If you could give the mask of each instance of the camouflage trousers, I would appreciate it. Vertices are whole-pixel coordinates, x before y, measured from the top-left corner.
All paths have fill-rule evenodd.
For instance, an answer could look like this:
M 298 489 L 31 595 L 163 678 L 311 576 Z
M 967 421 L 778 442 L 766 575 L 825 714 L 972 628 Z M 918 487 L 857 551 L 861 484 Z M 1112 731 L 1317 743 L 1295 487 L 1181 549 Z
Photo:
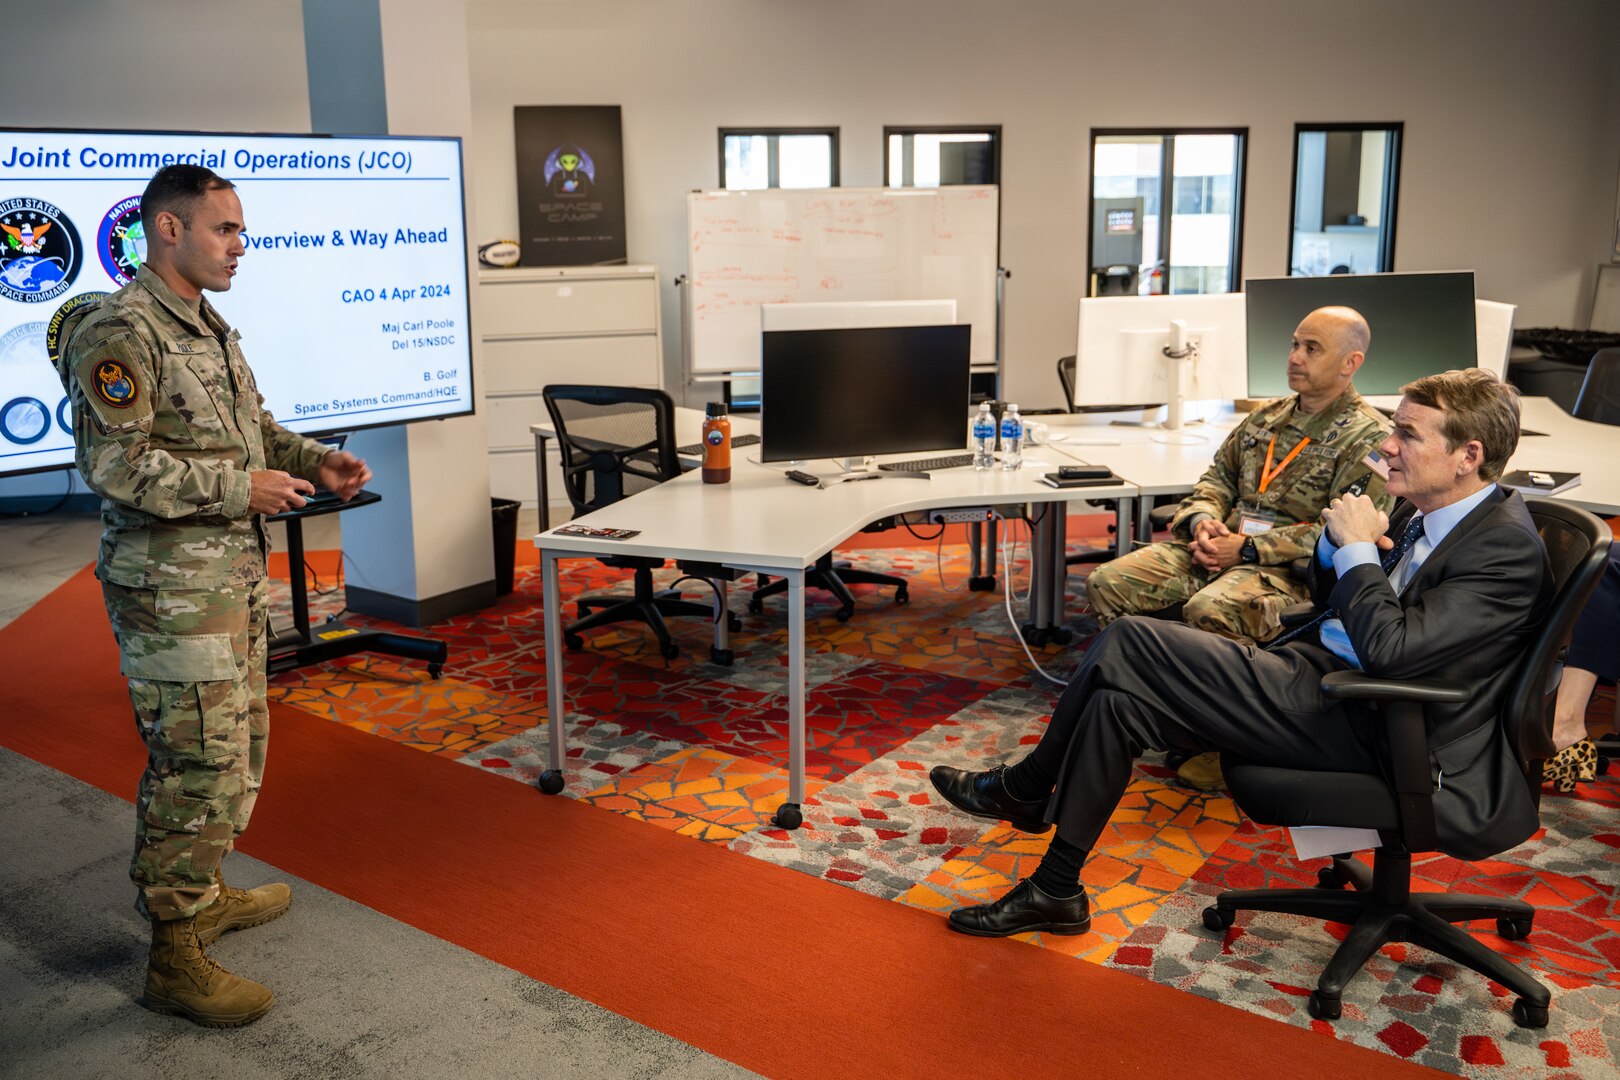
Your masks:
M 268 596 L 266 583 L 201 590 L 153 590 L 128 588 L 103 582 L 104 601 L 118 646 L 139 733 L 150 755 L 138 788 L 136 840 L 130 875 L 139 890 L 136 907 L 151 920 L 167 920 L 192 916 L 217 898 L 219 863 L 248 823 L 263 775 L 267 742 L 266 670 L 268 635 Z
M 1281 631 L 1281 613 L 1291 605 L 1311 599 L 1306 584 L 1294 577 L 1287 566 L 1236 565 L 1214 576 L 1193 562 L 1188 542 L 1174 540 L 1151 544 L 1096 567 L 1085 583 L 1093 612 L 1104 627 L 1121 616 L 1154 612 L 1182 603 L 1184 622 L 1246 644 L 1268 641 Z

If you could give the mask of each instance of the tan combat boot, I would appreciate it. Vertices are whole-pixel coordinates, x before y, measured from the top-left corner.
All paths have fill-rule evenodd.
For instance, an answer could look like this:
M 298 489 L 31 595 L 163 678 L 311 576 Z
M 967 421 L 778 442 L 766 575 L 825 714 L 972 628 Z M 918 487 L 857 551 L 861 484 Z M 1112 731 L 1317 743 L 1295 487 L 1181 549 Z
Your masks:
M 154 922 L 143 1005 L 154 1012 L 182 1016 L 202 1026 L 222 1028 L 242 1026 L 259 1018 L 272 1007 L 274 997 L 268 988 L 230 973 L 207 956 L 197 934 L 195 918 Z
M 282 883 L 273 883 L 250 890 L 232 889 L 223 880 L 223 876 L 216 876 L 220 891 L 216 900 L 195 916 L 197 934 L 202 945 L 209 946 L 226 932 L 260 925 L 277 918 L 288 910 L 290 903 L 290 887 Z
M 1221 766 L 1219 752 L 1208 752 L 1199 754 L 1186 760 L 1176 771 L 1182 785 L 1200 791 L 1218 791 L 1226 788 Z

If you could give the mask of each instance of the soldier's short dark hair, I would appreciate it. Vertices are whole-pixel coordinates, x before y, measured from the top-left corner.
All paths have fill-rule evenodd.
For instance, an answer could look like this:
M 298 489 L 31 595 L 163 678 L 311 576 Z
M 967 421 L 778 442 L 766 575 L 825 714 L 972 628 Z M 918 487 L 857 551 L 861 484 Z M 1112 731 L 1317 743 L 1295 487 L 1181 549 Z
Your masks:
M 143 230 L 149 232 L 153 229 L 158 213 L 166 211 L 173 214 L 189 227 L 196 203 L 208 190 L 233 189 L 235 185 L 206 167 L 190 164 L 171 164 L 158 170 L 143 191 L 140 210 Z
M 1403 396 L 1417 405 L 1440 410 L 1443 414 L 1440 427 L 1450 452 L 1469 440 L 1480 440 L 1483 450 L 1479 476 L 1484 481 L 1497 480 L 1515 451 L 1520 433 L 1520 404 L 1518 390 L 1487 371 L 1476 367 L 1427 375 L 1402 387 Z

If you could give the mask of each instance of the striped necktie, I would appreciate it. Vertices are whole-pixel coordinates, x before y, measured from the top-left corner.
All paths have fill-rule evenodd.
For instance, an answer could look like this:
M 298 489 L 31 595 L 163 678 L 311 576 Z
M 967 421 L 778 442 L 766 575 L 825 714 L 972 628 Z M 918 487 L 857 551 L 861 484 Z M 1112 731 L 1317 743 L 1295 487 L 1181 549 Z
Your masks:
M 1403 532 L 1399 540 L 1380 561 L 1380 568 L 1386 575 L 1390 574 L 1423 534 L 1423 514 L 1415 513 Z M 1319 628 L 1322 623 L 1338 616 L 1337 610 L 1330 607 L 1320 612 L 1308 622 L 1292 629 L 1262 646 L 1266 650 L 1283 645 Z

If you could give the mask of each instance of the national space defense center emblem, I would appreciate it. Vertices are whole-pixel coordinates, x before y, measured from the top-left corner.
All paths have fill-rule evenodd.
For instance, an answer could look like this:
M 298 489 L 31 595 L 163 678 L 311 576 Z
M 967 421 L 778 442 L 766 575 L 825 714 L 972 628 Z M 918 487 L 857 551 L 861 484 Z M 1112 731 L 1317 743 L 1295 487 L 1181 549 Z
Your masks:
M 140 215 L 140 196 L 132 196 L 118 202 L 104 214 L 98 230 L 97 251 L 104 271 L 120 286 L 126 285 L 132 280 L 146 256 L 146 242 Z
M 53 300 L 70 290 L 83 260 L 82 245 L 77 231 L 63 212 L 47 201 L 26 197 L 18 197 L 0 201 L 0 297 L 22 303 L 37 303 Z

